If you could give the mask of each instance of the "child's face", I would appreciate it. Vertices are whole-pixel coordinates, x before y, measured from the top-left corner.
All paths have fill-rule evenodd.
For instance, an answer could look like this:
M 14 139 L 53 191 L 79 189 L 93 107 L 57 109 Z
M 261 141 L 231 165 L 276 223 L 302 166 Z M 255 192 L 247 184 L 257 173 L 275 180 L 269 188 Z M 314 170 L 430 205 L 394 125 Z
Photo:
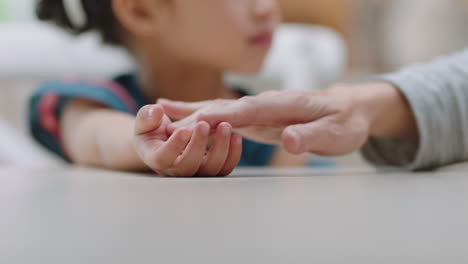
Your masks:
M 260 69 L 272 43 L 272 37 L 275 29 L 281 20 L 281 14 L 276 0 L 171 0 L 167 9 L 161 20 L 158 36 L 155 40 L 167 51 L 182 61 L 225 71 L 230 71 L 242 73 L 251 73 L 256 72 Z

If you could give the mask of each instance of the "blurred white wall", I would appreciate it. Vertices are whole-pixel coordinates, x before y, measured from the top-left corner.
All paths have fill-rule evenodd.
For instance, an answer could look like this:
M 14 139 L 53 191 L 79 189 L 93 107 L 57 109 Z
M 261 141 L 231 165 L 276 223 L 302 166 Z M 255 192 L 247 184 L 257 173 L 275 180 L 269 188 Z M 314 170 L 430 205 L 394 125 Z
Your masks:
M 24 79 L 18 80 L 12 80 L 8 81 L 0 79 L 0 166 L 6 165 L 33 168 L 56 166 L 61 166 L 63 163 L 54 156 L 40 147 L 29 137 L 27 127 L 27 111 L 26 107 L 28 95 L 37 85 L 37 81 Z
M 34 5 L 36 1 L 37 0 L 0 0 L 0 6 L 6 10 L 6 17 L 8 20 L 23 21 L 29 21 L 34 19 Z
M 382 29 L 381 33 L 383 48 L 382 58 L 384 59 L 388 67 L 394 68 L 405 64 L 429 60 L 435 56 L 444 55 L 465 48 L 468 44 L 468 2 L 463 0 L 393 0 L 388 2 L 389 8 Z

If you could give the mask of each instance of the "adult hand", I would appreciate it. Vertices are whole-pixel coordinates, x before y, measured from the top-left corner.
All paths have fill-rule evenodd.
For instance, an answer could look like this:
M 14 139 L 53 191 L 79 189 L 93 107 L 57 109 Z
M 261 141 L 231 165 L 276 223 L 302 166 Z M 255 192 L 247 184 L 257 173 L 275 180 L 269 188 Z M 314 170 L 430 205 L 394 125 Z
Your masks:
M 238 100 L 218 100 L 209 102 L 191 103 L 172 102 L 165 100 L 159 101 L 170 117 L 181 120 L 169 126 L 169 131 L 172 132 L 182 127 L 193 127 L 197 122 L 206 121 L 213 127 L 223 122 L 228 122 L 243 136 L 256 140 L 269 143 L 281 143 L 288 152 L 295 154 L 310 152 L 321 155 L 332 156 L 346 154 L 357 150 L 363 146 L 370 135 L 379 136 L 401 136 L 414 133 L 414 119 L 405 100 L 395 87 L 386 83 L 375 83 L 360 85 L 339 85 L 323 91 L 282 91 L 268 92 L 252 97 L 245 97 Z

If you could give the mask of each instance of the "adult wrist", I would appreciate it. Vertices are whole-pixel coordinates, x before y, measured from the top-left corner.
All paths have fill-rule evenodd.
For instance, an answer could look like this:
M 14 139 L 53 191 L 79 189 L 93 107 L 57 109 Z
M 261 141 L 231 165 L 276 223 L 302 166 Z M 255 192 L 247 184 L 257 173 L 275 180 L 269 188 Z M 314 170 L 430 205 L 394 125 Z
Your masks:
M 417 128 L 414 115 L 408 102 L 404 96 L 397 87 L 390 83 L 386 82 L 376 82 L 357 85 L 354 92 L 355 101 L 358 106 L 364 113 L 367 117 L 369 121 L 369 136 L 380 137 L 412 138 L 417 137 Z

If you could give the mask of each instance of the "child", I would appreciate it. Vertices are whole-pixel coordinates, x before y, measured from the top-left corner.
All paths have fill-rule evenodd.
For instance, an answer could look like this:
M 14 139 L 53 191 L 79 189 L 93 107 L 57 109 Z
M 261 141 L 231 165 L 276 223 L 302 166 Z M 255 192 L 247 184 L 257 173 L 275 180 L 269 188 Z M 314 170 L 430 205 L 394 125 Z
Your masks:
M 170 135 L 165 128 L 172 122 L 161 106 L 152 104 L 161 98 L 183 101 L 197 101 L 221 98 L 237 98 L 247 94 L 242 90 L 229 88 L 222 81 L 223 72 L 255 73 L 259 70 L 270 47 L 274 30 L 280 21 L 281 15 L 275 0 L 44 0 L 40 0 L 37 7 L 38 16 L 76 34 L 92 30 L 98 31 L 106 43 L 126 47 L 134 57 L 138 66 L 138 73 L 119 76 L 111 81 L 89 81 L 69 78 L 62 81 L 49 82 L 39 89 L 31 98 L 30 115 L 32 134 L 39 142 L 68 161 L 78 164 L 120 170 L 138 170 L 151 169 L 161 175 L 170 176 L 209 176 L 228 175 L 238 164 L 252 166 L 267 165 L 273 160 L 286 154 L 282 152 L 273 158 L 274 147 L 243 140 L 239 135 L 232 135 L 232 126 L 224 122 L 212 128 L 205 122 L 199 122 L 194 129 L 180 128 Z M 303 158 L 289 158 L 293 164 L 298 164 Z M 209 134 L 213 134 L 211 143 Z

